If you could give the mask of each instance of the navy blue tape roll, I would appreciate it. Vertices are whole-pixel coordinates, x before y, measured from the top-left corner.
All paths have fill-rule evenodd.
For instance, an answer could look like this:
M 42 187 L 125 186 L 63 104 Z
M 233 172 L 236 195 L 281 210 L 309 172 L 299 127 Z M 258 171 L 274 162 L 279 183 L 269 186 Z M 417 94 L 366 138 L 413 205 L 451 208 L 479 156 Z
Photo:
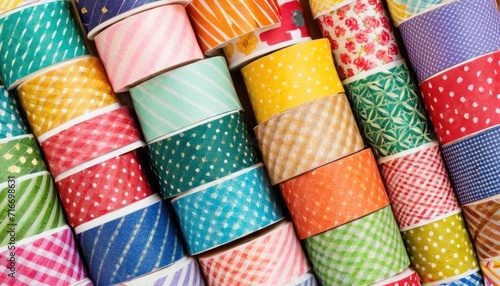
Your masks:
M 483 199 L 500 193 L 500 125 L 476 135 L 455 143 L 442 147 L 443 155 L 446 163 L 460 203 L 462 205 Z

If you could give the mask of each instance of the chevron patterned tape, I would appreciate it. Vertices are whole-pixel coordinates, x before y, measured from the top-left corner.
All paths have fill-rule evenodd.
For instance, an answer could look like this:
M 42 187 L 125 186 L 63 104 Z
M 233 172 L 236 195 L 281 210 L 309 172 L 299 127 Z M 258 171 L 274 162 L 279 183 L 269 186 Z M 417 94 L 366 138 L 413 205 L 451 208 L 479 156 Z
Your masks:
M 290 282 L 285 285 L 286 286 L 319 286 L 316 277 L 313 273 L 314 272 L 309 272 L 304 274 Z
M 489 286 L 493 286 L 500 285 L 500 261 L 496 260 L 492 260 L 488 261 L 480 261 L 480 264 L 485 283 L 485 285 Z
M 403 41 L 406 47 L 410 61 L 417 75 L 419 83 L 444 70 L 465 61 L 484 54 L 496 51 L 500 48 L 500 19 L 498 8 L 493 0 L 462 0 L 449 3 L 403 22 L 399 27 Z
M 278 115 L 258 125 L 254 129 L 266 167 L 273 185 L 284 181 L 363 149 L 364 144 L 345 94 L 341 93 L 319 99 Z
M 42 148 L 52 173 L 56 177 L 63 172 L 85 162 L 135 142 L 139 141 L 142 137 L 138 128 L 130 112 L 129 107 L 123 105 L 123 107 L 95 117 L 73 126 L 50 137 L 41 143 Z
M 213 252 L 199 257 L 200 268 L 203 273 L 208 285 L 284 285 L 306 273 L 310 270 L 309 266 L 291 222 L 282 222 L 268 229 L 263 233 L 256 235 L 235 245 L 229 245 Z
M 447 145 L 442 147 L 442 151 L 449 173 L 460 203 L 463 205 L 489 197 L 500 193 L 498 186 L 500 185 L 500 170 L 497 165 L 500 160 L 500 126 L 487 130 L 458 142 Z
M 204 59 L 198 44 L 184 7 L 180 5 L 166 5 L 147 10 L 116 23 L 100 33 L 94 38 L 97 50 L 108 73 L 109 78 L 115 92 L 123 92 L 134 86 L 159 74 L 194 61 Z M 151 34 L 156 35 L 151 38 Z
M 355 81 L 345 84 L 346 93 L 350 100 L 355 116 L 360 124 L 360 128 L 369 145 L 373 149 L 377 159 L 399 153 L 414 148 L 432 141 L 431 127 L 426 117 L 424 106 L 419 96 L 417 87 L 413 81 L 407 67 L 404 62 L 396 66 Z
M 438 284 L 441 286 L 481 286 L 485 285 L 483 281 L 483 276 L 480 271 L 477 271 L 464 277 L 458 278 L 448 282 Z M 490 285 L 487 282 L 486 285 Z
M 315 236 L 305 239 L 306 248 L 319 281 L 323 285 L 367 285 L 393 276 L 401 272 L 409 266 L 410 262 L 407 255 L 395 219 L 389 206 L 378 211 L 359 219 Z
M 322 15 L 337 9 L 350 3 L 354 2 L 356 0 L 309 0 L 309 6 L 310 6 L 313 17 L 315 19 Z
M 253 146 L 241 113 L 237 112 L 213 120 L 209 122 L 192 128 L 168 138 L 149 144 L 147 148 L 151 163 L 160 185 L 160 190 L 164 198 L 172 197 L 204 184 L 231 174 L 256 164 L 259 162 L 257 153 Z
M 87 263 L 89 271 L 89 275 L 96 286 L 120 283 L 160 269 L 169 265 L 185 256 L 182 242 L 166 201 L 160 200 L 155 203 L 127 214 L 121 217 L 92 228 L 77 233 L 77 237 Z
M 473 246 L 468 235 L 467 230 L 462 217 L 462 213 L 454 211 L 454 214 L 448 215 L 446 217 L 437 219 L 430 223 L 406 230 L 401 233 L 413 266 L 418 273 L 423 283 L 428 283 L 443 280 L 475 269 L 479 266 L 477 260 Z
M 20 135 L 24 135 L 28 133 L 28 129 L 21 115 L 21 107 L 18 100 L 13 93 L 8 92 L 3 86 L 0 86 L 0 139 L 15 137 Z
M 31 78 L 18 87 L 18 94 L 22 105 L 24 109 L 33 132 L 37 137 L 69 121 L 85 114 L 91 112 L 118 102 L 118 99 L 112 90 L 103 67 L 99 58 L 89 56 L 64 63 L 47 71 L 40 75 Z
M 64 226 L 24 240 L 16 242 L 15 257 L 15 278 L 7 276 L 10 271 L 7 263 L 3 261 L 0 265 L 0 281 L 8 283 L 6 285 L 18 286 L 29 285 L 70 285 L 86 278 L 85 270 L 79 255 L 73 234 L 69 226 Z M 11 250 L 4 247 L 0 249 L 0 256 L 6 260 L 6 257 L 10 257 Z
M 298 44 L 285 48 L 256 60 L 242 68 L 241 70 L 248 94 L 256 119 L 257 123 L 261 123 L 283 112 L 320 98 L 344 92 L 344 89 L 337 74 L 333 61 L 330 45 L 327 39 L 319 39 Z
M 4 182 L 8 176 L 14 176 L 18 178 L 22 176 L 47 170 L 35 138 L 31 135 L 22 136 L 9 139 L 9 141 L 3 140 L 0 141 L 0 160 L 2 167 L 0 170 L 0 174 L 1 182 Z
M 467 225 L 479 258 L 482 260 L 494 258 L 500 256 L 500 198 L 494 197 L 486 201 L 475 204 L 461 206 L 466 219 Z
M 380 171 L 384 180 L 394 213 L 400 228 L 405 228 L 419 223 L 423 221 L 427 221 L 460 208 L 452 186 L 441 155 L 439 146 L 435 145 L 416 152 L 384 163 L 379 165 Z
M 56 182 L 57 188 L 70 225 L 74 227 L 131 204 L 154 194 L 147 182 L 146 175 L 140 164 L 139 159 L 135 152 L 129 152 L 88 168 Z
M 282 210 L 277 200 L 277 196 L 269 183 L 266 172 L 261 163 L 253 166 L 192 190 L 173 199 L 172 203 L 188 248 L 188 252 L 192 255 L 197 254 L 222 245 L 262 229 L 283 219 Z
M 51 65 L 88 53 L 85 43 L 78 26 L 71 14 L 71 3 L 66 1 L 50 1 L 37 3 L 14 11 L 6 16 L 0 18 L 0 54 L 4 55 L 0 68 L 0 74 L 3 82 L 9 90 L 14 88 L 29 75 Z
M 186 8 L 192 21 L 193 26 L 197 35 L 202 51 L 206 53 L 218 48 L 222 48 L 230 40 L 261 28 L 274 28 L 280 25 L 280 19 L 277 1 L 273 0 L 244 0 L 240 1 L 222 0 L 216 2 L 207 0 L 192 0 Z
M 280 184 L 281 192 L 290 212 L 300 239 L 304 239 L 367 215 L 389 205 L 389 201 L 373 155 L 370 148 L 333 162 L 288 180 Z
M 387 0 L 387 4 L 395 26 L 399 25 L 404 21 L 422 12 L 427 10 L 434 9 L 438 6 L 453 1 L 451 0 Z
M 145 137 L 147 142 L 189 126 L 205 119 L 232 111 L 243 110 L 235 90 L 224 58 L 216 57 L 196 62 L 170 71 L 142 83 L 130 89 L 130 93 Z
M 48 172 L 41 172 L 31 176 L 12 180 L 0 185 L 0 230 L 2 234 L 0 242 L 0 247 L 5 246 L 9 243 L 10 239 L 9 231 L 14 225 L 15 231 L 15 240 L 18 241 L 31 236 L 65 225 L 64 217 L 58 197 L 53 183 L 52 178 Z M 15 208 L 11 208 L 12 204 Z

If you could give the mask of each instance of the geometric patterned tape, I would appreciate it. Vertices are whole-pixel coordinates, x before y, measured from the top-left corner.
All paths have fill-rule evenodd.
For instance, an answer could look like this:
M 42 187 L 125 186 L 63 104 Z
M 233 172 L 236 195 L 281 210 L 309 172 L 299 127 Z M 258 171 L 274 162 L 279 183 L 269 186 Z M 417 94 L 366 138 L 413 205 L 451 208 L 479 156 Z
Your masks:
M 15 97 L 13 93 L 8 92 L 3 86 L 0 86 L 0 139 L 9 138 L 27 134 L 28 130 L 23 119 L 21 115 L 21 105 L 19 104 L 19 100 Z
M 479 270 L 478 272 L 474 273 L 462 278 L 449 282 L 438 284 L 441 286 L 483 286 L 483 276 Z
M 342 6 L 344 6 L 346 1 L 344 0 L 309 0 L 309 5 L 314 18 L 315 19 L 320 16 L 324 14 L 333 10 L 336 10 Z
M 484 277 L 485 283 L 486 286 L 496 286 L 500 285 L 500 261 L 496 260 L 492 261 L 480 261 L 480 264 L 482 272 Z
M 4 183 L 9 175 L 18 178 L 22 176 L 47 170 L 43 160 L 41 153 L 35 138 L 31 135 L 29 136 L 18 139 L 17 137 L 6 142 L 0 142 L 0 163 L 2 167 L 0 169 L 0 181 Z
M 285 286 L 317 286 L 319 285 L 315 275 L 313 272 L 309 272 L 307 273 L 306 273 L 294 280 L 286 284 Z
M 387 0 L 387 4 L 393 21 L 396 26 L 397 26 L 402 22 L 406 20 L 414 15 L 419 13 L 427 9 L 440 4 L 452 1 L 453 0 Z

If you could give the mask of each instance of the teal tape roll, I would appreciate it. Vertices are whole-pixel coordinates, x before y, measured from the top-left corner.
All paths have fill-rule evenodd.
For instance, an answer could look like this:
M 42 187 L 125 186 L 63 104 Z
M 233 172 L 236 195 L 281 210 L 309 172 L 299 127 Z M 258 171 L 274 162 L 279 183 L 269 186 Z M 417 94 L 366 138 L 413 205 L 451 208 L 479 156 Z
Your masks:
M 44 68 L 59 62 L 79 56 L 88 54 L 83 37 L 71 13 L 72 9 L 70 1 L 53 1 L 49 2 L 42 2 L 21 8 L 10 13 L 0 19 L 0 53 L 3 57 L 0 66 L 0 73 L 3 82 L 9 90 L 14 88 L 22 82 L 25 77 Z
M 232 111 L 241 110 L 242 108 L 235 90 L 225 61 L 223 57 L 214 57 L 178 68 L 144 82 L 129 90 L 146 140 L 148 142 L 208 118 Z
M 10 93 L 2 86 L 0 86 L 0 139 L 15 137 L 20 135 L 24 135 L 28 133 L 28 129 L 25 124 L 21 116 L 20 111 L 21 107 L 14 95 Z
M 13 176 L 18 178 L 22 176 L 32 174 L 43 171 L 46 171 L 46 167 L 39 149 L 35 138 L 31 135 L 24 135 L 8 140 L 0 140 L 0 182 L 5 182 L 8 176 Z

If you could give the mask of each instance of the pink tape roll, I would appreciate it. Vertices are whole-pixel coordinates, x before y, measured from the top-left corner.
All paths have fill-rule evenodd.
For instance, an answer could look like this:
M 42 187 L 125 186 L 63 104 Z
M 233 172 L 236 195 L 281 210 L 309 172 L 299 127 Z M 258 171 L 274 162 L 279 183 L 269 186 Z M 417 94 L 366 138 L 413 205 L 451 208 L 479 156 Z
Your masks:
M 204 58 L 198 44 L 184 7 L 180 5 L 166 5 L 142 12 L 125 19 L 107 28 L 95 37 L 96 48 L 102 60 L 113 88 L 115 92 L 123 92 L 139 83 L 176 67 L 190 63 Z

